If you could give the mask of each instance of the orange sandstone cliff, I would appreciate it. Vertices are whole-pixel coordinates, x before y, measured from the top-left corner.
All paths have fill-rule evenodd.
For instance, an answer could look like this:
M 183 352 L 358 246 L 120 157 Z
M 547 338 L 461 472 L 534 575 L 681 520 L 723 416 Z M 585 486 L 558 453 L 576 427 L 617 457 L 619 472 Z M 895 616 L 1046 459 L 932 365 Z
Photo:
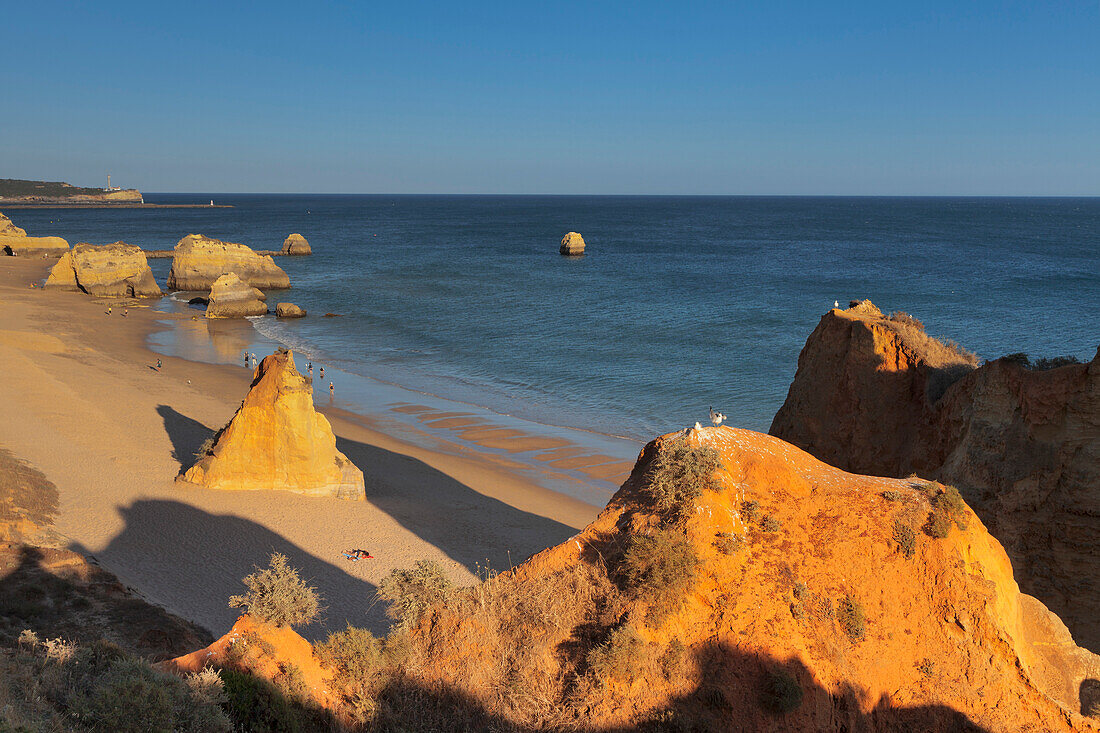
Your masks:
M 399 665 L 340 690 L 323 672 L 307 674 L 317 702 L 329 706 L 353 705 L 382 727 L 442 730 L 588 730 L 1043 731 L 1100 730 L 1097 720 L 1083 716 L 1095 703 L 1100 657 L 1076 646 L 1059 620 L 1035 599 L 1019 592 L 1007 554 L 965 504 L 935 482 L 857 476 L 829 466 L 779 438 L 721 426 L 691 430 L 658 438 L 645 447 L 630 477 L 594 522 L 559 546 L 545 550 L 515 569 L 434 601 L 386 642 L 401 651 Z M 188 669 L 223 659 L 231 636 L 175 664 Z M 316 662 L 296 640 L 293 660 L 304 670 Z M 951 520 L 936 533 L 924 529 L 938 511 Z
M 1100 649 L 1100 484 L 1100 350 L 1092 362 L 1035 371 L 1022 359 L 1003 358 L 977 367 L 967 354 L 929 339 L 912 319 L 891 320 L 865 301 L 849 309 L 829 311 L 808 339 L 786 401 L 775 417 L 770 432 L 845 470 L 899 477 L 914 472 L 956 485 L 1009 553 L 1022 589 L 1042 599 L 1067 625 L 1077 639 L 1089 649 Z
M 252 385 L 241 406 L 228 424 L 217 434 L 201 459 L 179 477 L 179 481 L 222 490 L 286 490 L 304 494 L 361 500 L 365 498 L 363 473 L 343 454 L 336 449 L 335 437 L 327 419 L 314 410 L 311 380 L 301 375 L 295 367 L 292 352 L 282 349 L 264 359 L 255 370 Z

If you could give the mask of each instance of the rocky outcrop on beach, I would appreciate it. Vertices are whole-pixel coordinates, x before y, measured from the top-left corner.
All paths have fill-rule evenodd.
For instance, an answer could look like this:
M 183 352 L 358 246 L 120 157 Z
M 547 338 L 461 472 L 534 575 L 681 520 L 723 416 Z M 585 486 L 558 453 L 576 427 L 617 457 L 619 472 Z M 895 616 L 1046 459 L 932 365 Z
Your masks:
M 96 297 L 160 297 L 162 293 L 153 276 L 142 250 L 138 247 L 120 241 L 108 245 L 76 244 L 71 251 L 67 251 L 53 267 L 44 287 L 85 292 Z
M 286 255 L 307 255 L 311 254 L 311 248 L 307 240 L 303 235 L 296 233 L 292 233 L 285 239 L 281 250 L 281 254 Z
M 262 256 L 243 244 L 222 241 L 201 235 L 191 234 L 181 239 L 175 247 L 172 265 L 168 277 L 167 285 L 170 290 L 199 291 L 209 290 L 218 278 L 231 272 L 235 273 L 244 281 L 254 287 L 264 289 L 284 289 L 290 287 L 289 276 L 274 263 L 271 256 Z
M 276 306 L 276 316 L 279 318 L 301 318 L 307 316 L 307 311 L 292 303 L 278 303 Z
M 904 476 L 914 472 L 957 486 L 1011 556 L 1022 589 L 1039 598 L 1063 620 L 1078 641 L 1090 649 L 1100 649 L 1100 539 L 1100 354 L 1090 363 L 1069 363 L 1039 370 L 1021 357 L 1002 358 L 976 367 L 964 352 L 931 341 L 913 318 L 898 316 L 894 322 L 873 310 L 828 312 L 805 344 L 788 397 L 769 431 L 839 468 L 878 475 Z
M 0 213 L 0 254 L 12 256 L 50 257 L 62 255 L 69 250 L 69 243 L 62 238 L 50 236 L 44 237 L 36 237 L 28 236 L 25 230 L 14 225 L 9 218 Z
M 578 232 L 568 232 L 561 240 L 559 251 L 562 256 L 576 256 L 583 255 L 585 251 L 585 243 L 583 238 Z
M 232 272 L 221 276 L 214 282 L 207 300 L 206 318 L 241 318 L 266 314 L 268 310 L 265 300 L 266 296 L 259 290 L 242 281 L 236 274 Z
M 232 420 L 214 437 L 211 445 L 199 461 L 180 476 L 179 480 L 212 489 L 231 490 L 285 490 L 315 496 L 332 496 L 362 501 L 365 497 L 363 473 L 336 449 L 335 437 L 326 418 L 314 410 L 311 381 L 296 370 L 291 351 L 280 350 L 264 359 L 256 369 L 250 390 Z
M 8 217 L 0 213 L 0 237 L 7 236 L 25 237 L 27 232 L 23 229 L 14 225 Z
M 746 430 L 707 427 L 663 436 L 645 446 L 630 477 L 594 521 L 574 537 L 473 588 L 429 593 L 431 569 L 423 564 L 403 575 L 421 607 L 399 607 L 402 626 L 393 636 L 416 666 L 380 662 L 360 679 L 343 672 L 343 697 L 360 709 L 386 705 L 387 722 L 398 728 L 554 730 L 567 727 L 600 731 L 645 729 L 657 719 L 673 729 L 742 730 L 1036 730 L 1049 731 L 1100 730 L 1100 721 L 1088 719 L 1100 658 L 1075 645 L 1057 618 L 1038 601 L 1019 592 L 1008 556 L 968 507 L 945 487 L 928 481 L 866 477 L 835 469 L 780 439 Z M 927 531 L 931 517 L 945 520 Z

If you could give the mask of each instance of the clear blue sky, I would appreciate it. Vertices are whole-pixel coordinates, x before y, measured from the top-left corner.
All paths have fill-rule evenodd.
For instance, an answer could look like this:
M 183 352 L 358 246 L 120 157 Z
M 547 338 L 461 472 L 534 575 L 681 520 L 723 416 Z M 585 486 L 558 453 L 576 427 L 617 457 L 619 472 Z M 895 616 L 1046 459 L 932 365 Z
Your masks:
M 150 191 L 870 194 L 1100 194 L 1100 1 L 898 2 L 542 3 L 513 2 L 353 2 L 4 2 L 0 63 L 0 177 L 43 178 L 97 186 L 109 170 L 115 183 Z

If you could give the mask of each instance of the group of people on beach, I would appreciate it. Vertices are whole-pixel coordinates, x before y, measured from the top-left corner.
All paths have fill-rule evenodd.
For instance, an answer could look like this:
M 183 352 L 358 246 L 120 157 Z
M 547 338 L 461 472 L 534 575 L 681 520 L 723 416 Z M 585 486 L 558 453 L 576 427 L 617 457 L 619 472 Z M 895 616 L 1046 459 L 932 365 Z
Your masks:
M 258 363 L 255 353 L 247 351 L 243 353 L 244 364 L 246 368 L 250 366 L 255 369 Z M 312 378 L 314 369 L 312 362 L 309 360 L 307 370 L 309 374 Z M 334 383 L 330 381 L 329 385 L 330 399 L 334 398 Z M 323 383 L 325 371 L 323 366 L 319 366 L 319 377 Z

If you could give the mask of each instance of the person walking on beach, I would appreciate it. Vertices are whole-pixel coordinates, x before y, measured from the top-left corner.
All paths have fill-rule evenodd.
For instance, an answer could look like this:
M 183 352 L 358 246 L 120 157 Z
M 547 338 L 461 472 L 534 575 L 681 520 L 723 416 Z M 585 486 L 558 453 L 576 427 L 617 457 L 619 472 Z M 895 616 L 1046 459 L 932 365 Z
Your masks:
M 124 311 L 123 315 L 125 318 L 128 314 L 128 308 L 125 308 Z
M 331 381 L 329 385 L 330 396 L 330 400 L 334 399 L 334 385 Z
M 108 306 L 108 308 L 106 312 L 107 315 L 110 316 L 112 312 L 112 310 L 111 306 Z
M 162 367 L 162 363 L 161 359 L 158 359 L 157 362 L 157 368 L 158 372 Z

